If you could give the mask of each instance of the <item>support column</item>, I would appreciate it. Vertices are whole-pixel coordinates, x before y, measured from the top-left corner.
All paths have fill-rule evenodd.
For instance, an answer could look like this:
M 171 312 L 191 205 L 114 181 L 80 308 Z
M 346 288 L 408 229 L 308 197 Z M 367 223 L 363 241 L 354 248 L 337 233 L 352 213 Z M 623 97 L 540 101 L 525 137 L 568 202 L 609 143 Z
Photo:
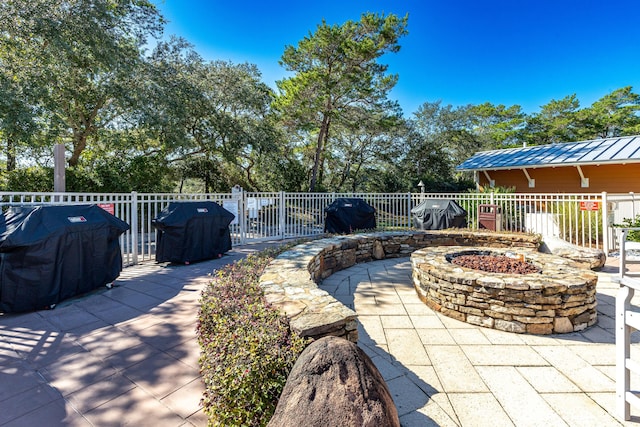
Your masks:
M 54 149 L 54 192 L 65 192 L 66 183 L 65 180 L 65 148 L 64 144 L 55 144 Z

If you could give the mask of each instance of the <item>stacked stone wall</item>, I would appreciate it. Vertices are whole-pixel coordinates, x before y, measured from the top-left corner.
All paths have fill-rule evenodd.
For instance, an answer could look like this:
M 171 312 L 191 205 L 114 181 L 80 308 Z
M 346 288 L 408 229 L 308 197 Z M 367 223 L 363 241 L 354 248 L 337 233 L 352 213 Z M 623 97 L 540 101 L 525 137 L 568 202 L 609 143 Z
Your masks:
M 516 252 L 540 269 L 540 273 L 522 274 L 497 274 L 463 268 L 449 262 L 445 256 L 458 251 L 484 251 L 487 247 L 430 247 L 415 252 L 411 255 L 414 285 L 420 299 L 433 309 L 455 319 L 469 323 L 510 332 L 536 334 L 567 333 L 583 330 L 597 321 L 596 294 L 597 275 L 589 270 L 578 267 L 575 261 L 522 248 Z M 493 254 L 506 256 L 511 254 L 505 250 L 493 250 Z
M 389 258 L 408 257 L 416 250 L 428 247 L 445 246 L 477 246 L 497 248 L 526 248 L 537 250 L 541 243 L 539 236 L 519 233 L 477 232 L 464 229 L 457 230 L 381 232 L 331 237 L 317 240 L 299 245 L 281 254 L 267 266 L 259 280 L 267 301 L 288 317 L 292 329 L 303 336 L 316 339 L 325 336 L 340 336 L 357 343 L 357 316 L 355 312 L 336 300 L 325 291 L 316 287 L 318 282 L 336 272 L 359 263 Z

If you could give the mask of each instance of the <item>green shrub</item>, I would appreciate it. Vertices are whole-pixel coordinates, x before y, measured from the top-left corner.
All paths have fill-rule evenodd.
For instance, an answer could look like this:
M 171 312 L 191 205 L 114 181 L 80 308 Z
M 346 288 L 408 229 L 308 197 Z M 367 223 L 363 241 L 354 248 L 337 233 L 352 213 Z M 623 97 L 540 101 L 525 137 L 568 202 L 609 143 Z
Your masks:
M 602 223 L 600 219 L 602 216 L 602 209 L 601 205 L 597 211 L 584 211 L 580 210 L 580 200 L 576 200 L 559 202 L 552 211 L 557 214 L 557 223 L 560 233 L 560 237 L 566 241 L 576 244 L 582 245 L 581 239 L 596 241 L 602 241 L 603 236 Z
M 640 215 L 636 215 L 635 219 L 627 218 L 622 219 L 622 225 L 616 225 L 614 226 L 629 227 L 640 227 Z M 629 241 L 640 242 L 640 230 L 632 230 L 628 232 L 627 239 Z
M 26 168 L 13 170 L 4 174 L 5 182 L 5 186 L 4 191 L 27 192 L 49 192 L 53 191 L 54 183 L 54 172 L 53 168 L 47 168 L 36 166 Z
M 266 266 L 274 257 L 275 251 L 265 251 L 228 266 L 218 271 L 213 281 L 203 293 L 197 330 L 201 351 L 200 364 L 205 384 L 205 391 L 202 404 L 212 426 L 262 426 L 267 424 L 272 415 L 291 368 L 307 342 L 292 332 L 285 318 L 274 308 L 268 305 L 258 284 L 259 277 Z

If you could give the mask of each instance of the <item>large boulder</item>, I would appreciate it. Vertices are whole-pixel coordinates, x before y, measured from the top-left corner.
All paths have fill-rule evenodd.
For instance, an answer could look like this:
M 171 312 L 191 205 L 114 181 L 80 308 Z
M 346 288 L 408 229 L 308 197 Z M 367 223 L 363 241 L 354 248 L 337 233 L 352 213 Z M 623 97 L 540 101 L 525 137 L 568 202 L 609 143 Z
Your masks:
M 381 375 L 369 357 L 355 344 L 343 338 L 335 337 L 324 337 L 310 344 L 298 358 L 288 378 L 274 414 L 268 425 L 272 427 L 323 427 L 327 426 L 356 427 L 400 427 L 398 413 L 386 384 Z

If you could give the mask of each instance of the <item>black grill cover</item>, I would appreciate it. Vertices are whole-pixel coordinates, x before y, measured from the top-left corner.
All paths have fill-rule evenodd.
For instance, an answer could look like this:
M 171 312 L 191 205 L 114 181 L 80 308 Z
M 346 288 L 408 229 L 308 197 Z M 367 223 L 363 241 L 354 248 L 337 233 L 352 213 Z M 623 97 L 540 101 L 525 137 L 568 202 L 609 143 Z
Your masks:
M 170 202 L 151 223 L 157 229 L 156 242 L 156 262 L 186 263 L 195 262 L 203 260 L 217 258 L 232 248 L 229 225 L 236 218 L 233 214 L 214 202 L 208 201 L 196 201 L 192 202 Z
M 376 224 L 375 209 L 363 200 L 358 198 L 338 198 L 325 209 L 325 232 L 341 234 L 347 233 L 351 233 L 356 230 L 376 229 Z
M 411 210 L 413 218 L 413 227 L 424 230 L 438 230 L 450 228 L 465 228 L 467 225 L 467 213 L 458 203 L 453 200 L 433 199 L 427 199 Z
M 21 312 L 42 309 L 51 306 L 71 297 L 82 294 L 113 282 L 119 275 L 122 269 L 122 259 L 118 237 L 129 229 L 129 225 L 95 205 L 65 205 L 61 206 L 44 206 L 9 209 L 0 220 L 0 312 Z

